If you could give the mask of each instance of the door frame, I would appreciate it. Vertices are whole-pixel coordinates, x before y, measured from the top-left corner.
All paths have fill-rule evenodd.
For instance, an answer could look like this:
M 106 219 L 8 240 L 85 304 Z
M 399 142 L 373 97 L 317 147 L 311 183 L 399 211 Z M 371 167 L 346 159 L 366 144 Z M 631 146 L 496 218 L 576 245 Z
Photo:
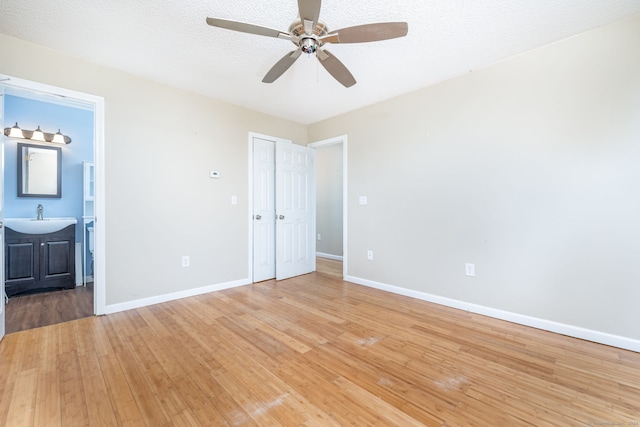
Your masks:
M 5 287 L 5 265 L 4 244 L 5 240 L 4 217 L 4 174 L 5 169 L 4 164 L 5 138 L 0 135 L 0 220 L 2 224 L 0 227 L 0 259 L 2 263 L 0 266 L 0 341 L 4 338 L 6 331 L 6 323 L 5 306 L 7 301 L 5 297 L 6 296 Z M 5 118 L 4 112 L 5 94 L 4 86 L 0 86 L 0 124 L 0 128 L 4 128 Z
M 254 157 L 253 152 L 254 146 L 253 142 L 254 138 L 258 138 L 270 141 L 273 141 L 275 150 L 275 143 L 278 141 L 286 143 L 292 143 L 292 141 L 285 139 L 249 131 L 248 136 L 248 204 L 247 202 L 248 209 L 247 215 L 248 227 L 248 278 L 250 283 L 254 283 L 253 258 L 254 245 L 253 232 L 253 227 L 254 223 L 253 218 L 253 193 L 254 189 L 253 182 L 253 167 Z
M 81 106 L 91 108 L 94 114 L 94 135 L 93 142 L 95 171 L 94 222 L 94 257 L 95 261 L 94 278 L 94 315 L 106 314 L 106 295 L 105 218 L 105 140 L 104 136 L 105 126 L 105 102 L 103 97 L 18 78 L 0 73 L 0 85 L 6 88 L 29 92 L 47 98 L 58 99 L 61 104 L 72 106 Z
M 342 185 L 343 195 L 343 276 L 343 280 L 347 277 L 348 265 L 348 220 L 348 201 L 347 192 L 348 188 L 347 181 L 348 174 L 347 173 L 348 168 L 347 155 L 348 152 L 347 147 L 347 134 L 338 136 L 314 142 L 307 144 L 308 147 L 316 149 L 320 147 L 342 143 L 343 180 Z

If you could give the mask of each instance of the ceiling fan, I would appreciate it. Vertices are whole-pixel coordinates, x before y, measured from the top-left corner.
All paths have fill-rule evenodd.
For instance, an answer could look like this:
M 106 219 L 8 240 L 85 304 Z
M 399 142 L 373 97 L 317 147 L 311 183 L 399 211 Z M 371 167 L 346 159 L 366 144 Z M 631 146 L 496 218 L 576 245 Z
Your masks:
M 272 83 L 288 70 L 303 52 L 310 55 L 315 53 L 322 66 L 339 82 L 346 87 L 351 87 L 357 82 L 346 67 L 333 55 L 322 47 L 328 43 L 340 44 L 345 43 L 356 43 L 386 40 L 405 36 L 408 31 L 408 24 L 404 22 L 387 22 L 368 24 L 349 27 L 334 31 L 330 31 L 326 25 L 318 20 L 321 7 L 321 0 L 298 0 L 299 20 L 293 22 L 286 32 L 251 24 L 216 18 L 206 17 L 206 23 L 212 26 L 253 34 L 289 40 L 298 47 L 284 56 L 270 69 L 263 79 L 263 83 Z

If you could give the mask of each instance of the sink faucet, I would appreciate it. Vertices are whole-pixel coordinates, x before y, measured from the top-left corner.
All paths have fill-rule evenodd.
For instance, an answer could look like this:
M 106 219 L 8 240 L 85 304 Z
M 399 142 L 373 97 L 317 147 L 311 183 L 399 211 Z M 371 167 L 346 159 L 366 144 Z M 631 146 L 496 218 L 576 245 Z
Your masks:
M 43 220 L 43 206 L 42 204 L 38 204 L 37 209 L 37 220 Z

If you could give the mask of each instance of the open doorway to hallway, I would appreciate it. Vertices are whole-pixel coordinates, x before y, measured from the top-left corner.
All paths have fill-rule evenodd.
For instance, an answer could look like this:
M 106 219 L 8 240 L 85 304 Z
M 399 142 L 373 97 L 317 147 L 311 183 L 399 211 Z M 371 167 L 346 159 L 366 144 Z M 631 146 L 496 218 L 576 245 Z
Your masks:
M 338 137 L 312 143 L 307 146 L 316 149 L 316 193 L 317 197 L 316 210 L 316 256 L 320 259 L 336 261 L 332 266 L 339 266 L 342 272 L 341 278 L 346 277 L 346 260 L 347 234 L 346 225 L 347 212 L 346 193 L 347 165 L 346 156 L 347 136 L 343 135 Z

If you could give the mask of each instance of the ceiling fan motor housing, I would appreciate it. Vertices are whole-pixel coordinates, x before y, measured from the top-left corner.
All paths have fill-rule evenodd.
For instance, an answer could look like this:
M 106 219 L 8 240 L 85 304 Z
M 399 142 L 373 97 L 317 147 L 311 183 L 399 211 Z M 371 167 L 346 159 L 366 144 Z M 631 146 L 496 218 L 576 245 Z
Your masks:
M 308 35 L 305 32 L 303 21 L 295 21 L 289 28 L 289 33 L 292 35 L 291 40 L 295 45 L 300 47 L 302 51 L 307 54 L 314 54 L 322 44 L 319 38 L 327 34 L 328 30 L 327 26 L 321 22 L 317 23 L 314 28 L 312 34 Z

